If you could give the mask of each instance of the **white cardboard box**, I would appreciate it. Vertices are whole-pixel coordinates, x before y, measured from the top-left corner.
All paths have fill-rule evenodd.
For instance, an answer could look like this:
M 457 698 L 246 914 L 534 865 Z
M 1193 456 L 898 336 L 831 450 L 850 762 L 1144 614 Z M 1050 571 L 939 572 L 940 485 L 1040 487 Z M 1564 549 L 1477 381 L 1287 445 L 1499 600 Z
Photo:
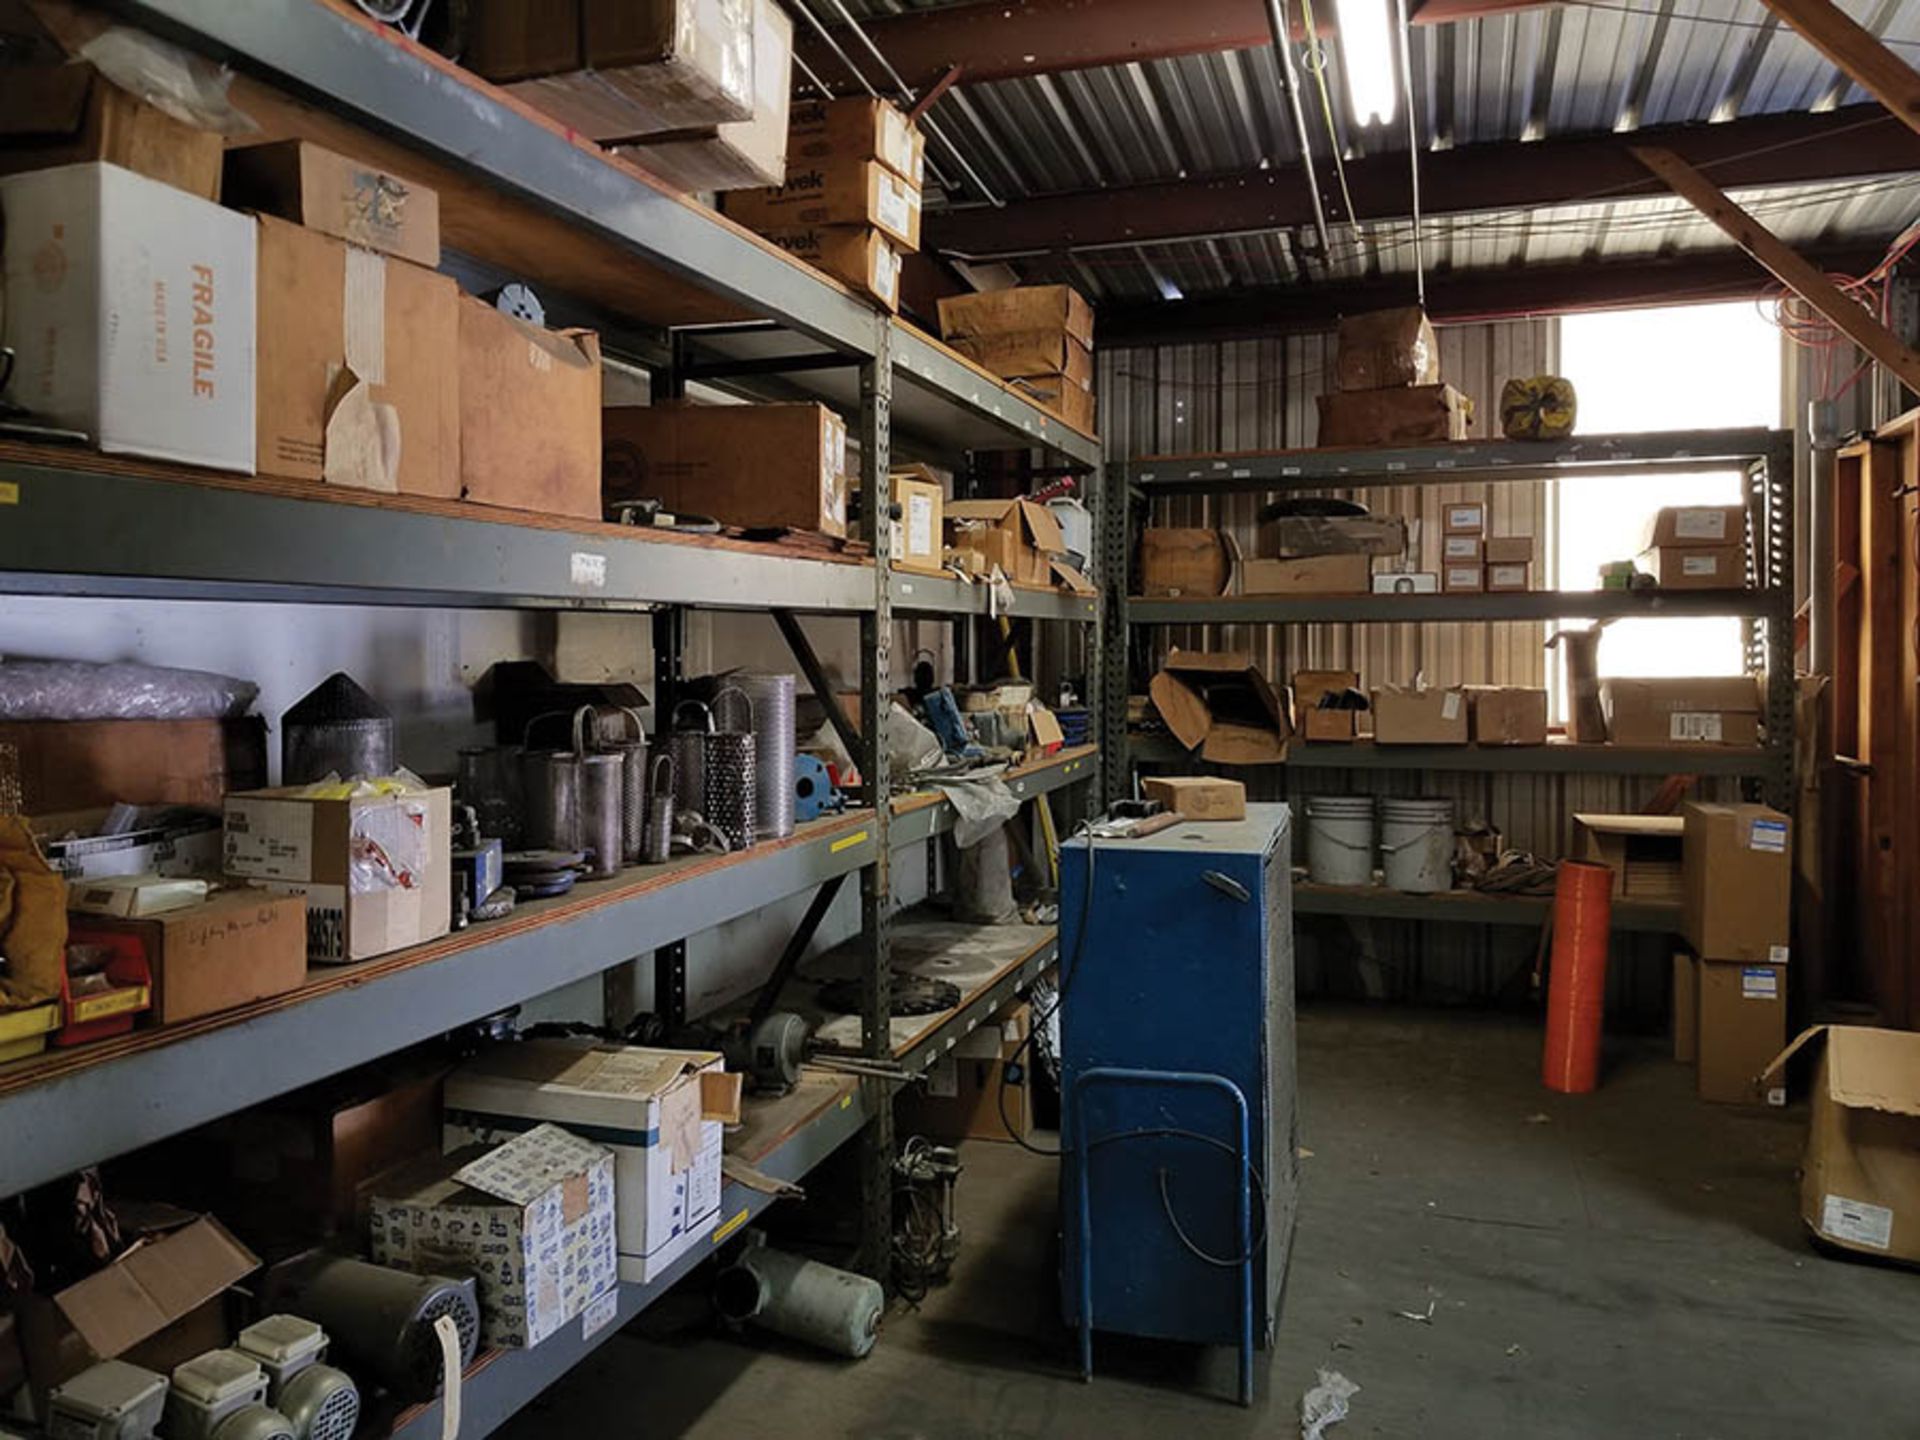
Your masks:
M 714 1229 L 720 1206 L 724 1122 L 738 1113 L 739 1077 L 725 1074 L 723 1058 L 716 1052 L 660 1050 L 559 1040 L 536 1040 L 495 1048 L 455 1072 L 446 1082 L 444 1147 L 496 1142 L 536 1123 L 552 1121 L 594 1138 L 614 1151 L 620 1278 L 632 1282 L 652 1281 L 673 1260 Z
M 17 355 L 9 396 L 39 418 L 86 432 L 104 452 L 135 454 L 250 474 L 254 472 L 256 227 L 253 219 L 128 170 L 96 162 L 0 178 L 0 219 L 4 219 L 5 342 Z

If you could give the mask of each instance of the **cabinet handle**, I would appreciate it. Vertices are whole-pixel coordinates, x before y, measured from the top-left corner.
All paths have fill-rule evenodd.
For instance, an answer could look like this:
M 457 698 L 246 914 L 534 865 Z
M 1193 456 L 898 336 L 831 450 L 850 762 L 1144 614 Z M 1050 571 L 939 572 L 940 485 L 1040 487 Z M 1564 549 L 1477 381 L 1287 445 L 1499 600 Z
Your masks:
M 1202 877 L 1206 883 L 1230 898 L 1240 903 L 1247 903 L 1252 899 L 1251 892 L 1238 881 L 1219 871 L 1209 870 L 1203 872 Z

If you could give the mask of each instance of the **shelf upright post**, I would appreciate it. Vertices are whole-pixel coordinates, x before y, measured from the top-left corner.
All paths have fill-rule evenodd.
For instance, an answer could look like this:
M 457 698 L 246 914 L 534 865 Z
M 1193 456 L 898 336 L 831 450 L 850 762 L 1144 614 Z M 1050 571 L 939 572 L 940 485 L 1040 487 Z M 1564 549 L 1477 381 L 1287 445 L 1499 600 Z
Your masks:
M 1098 792 L 1100 809 L 1125 795 L 1129 766 L 1126 749 L 1130 643 L 1129 593 L 1129 492 L 1126 465 L 1108 462 L 1099 472 L 1096 501 L 1099 571 L 1095 579 L 1102 596 L 1095 623 L 1094 653 L 1098 664 L 1098 677 L 1090 677 L 1100 751 Z
M 1791 814 L 1793 807 L 1793 768 L 1797 681 L 1795 673 L 1794 464 L 1792 432 L 1777 432 L 1764 457 L 1752 473 L 1764 524 L 1754 563 L 1764 569 L 1758 580 L 1767 587 L 1770 603 L 1764 622 L 1765 712 L 1771 763 L 1763 796 L 1772 807 Z
M 862 1055 L 883 1066 L 892 1062 L 891 1023 L 891 801 L 888 762 L 889 709 L 894 686 L 892 672 L 890 435 L 892 382 L 891 327 L 884 315 L 876 318 L 874 356 L 861 364 L 859 434 L 864 510 L 873 558 L 874 606 L 860 616 L 862 746 L 857 758 L 875 833 L 874 862 L 863 871 L 861 899 Z M 864 1081 L 872 1117 L 862 1134 L 859 1270 L 885 1285 L 890 1279 L 894 1137 L 892 1090 L 886 1081 L 870 1077 Z
M 688 612 L 684 607 L 672 606 L 657 608 L 652 615 L 655 676 L 655 743 L 663 747 L 684 680 L 684 657 Z M 681 938 L 654 951 L 654 987 L 653 1010 L 671 1033 L 687 1022 L 687 941 Z

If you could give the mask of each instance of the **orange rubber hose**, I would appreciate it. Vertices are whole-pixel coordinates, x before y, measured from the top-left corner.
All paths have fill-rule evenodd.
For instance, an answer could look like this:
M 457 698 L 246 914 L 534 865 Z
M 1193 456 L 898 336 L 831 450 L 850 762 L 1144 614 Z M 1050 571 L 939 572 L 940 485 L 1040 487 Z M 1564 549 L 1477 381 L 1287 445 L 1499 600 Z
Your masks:
M 1597 1088 L 1603 1023 L 1606 973 L 1610 934 L 1613 873 L 1608 866 L 1563 859 L 1557 868 L 1553 934 L 1542 1079 L 1547 1088 L 1563 1093 L 1589 1093 Z

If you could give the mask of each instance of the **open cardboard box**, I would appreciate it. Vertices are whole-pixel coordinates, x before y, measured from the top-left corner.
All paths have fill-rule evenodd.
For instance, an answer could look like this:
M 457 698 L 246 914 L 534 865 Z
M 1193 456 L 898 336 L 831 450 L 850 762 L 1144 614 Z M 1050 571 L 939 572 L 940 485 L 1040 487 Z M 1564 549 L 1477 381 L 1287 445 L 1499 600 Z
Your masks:
M 1256 667 L 1250 654 L 1235 652 L 1200 652 L 1172 650 L 1148 687 L 1155 707 L 1177 740 L 1188 750 L 1198 749 L 1205 760 L 1232 765 L 1278 763 L 1286 759 L 1293 729 L 1283 700 Z

